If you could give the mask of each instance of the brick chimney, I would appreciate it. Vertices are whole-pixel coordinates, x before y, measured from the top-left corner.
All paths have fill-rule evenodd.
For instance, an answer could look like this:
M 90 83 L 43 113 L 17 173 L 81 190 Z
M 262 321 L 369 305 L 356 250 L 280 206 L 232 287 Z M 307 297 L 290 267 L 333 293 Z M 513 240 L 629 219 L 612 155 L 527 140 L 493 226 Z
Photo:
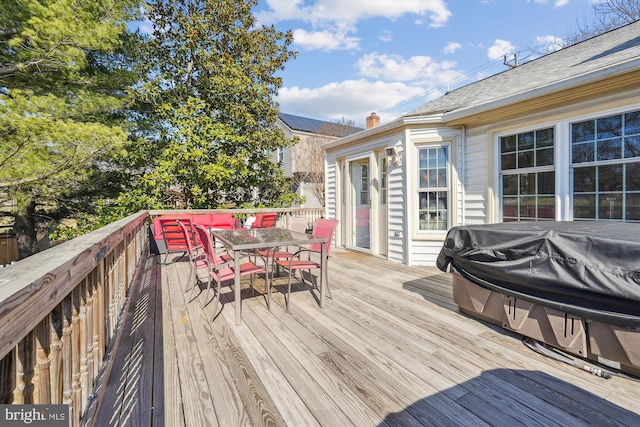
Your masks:
M 372 112 L 366 119 L 366 128 L 369 129 L 380 125 L 380 116 L 379 116 L 374 112 Z

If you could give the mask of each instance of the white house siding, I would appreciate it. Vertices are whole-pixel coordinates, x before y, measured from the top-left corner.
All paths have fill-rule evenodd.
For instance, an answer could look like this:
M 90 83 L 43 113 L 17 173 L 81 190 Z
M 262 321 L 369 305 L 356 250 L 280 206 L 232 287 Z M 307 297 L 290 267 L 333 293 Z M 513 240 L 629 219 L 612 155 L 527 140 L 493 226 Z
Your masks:
M 464 174 L 463 182 L 464 190 L 464 198 L 462 205 L 464 208 L 462 224 L 467 225 L 472 225 L 483 224 L 487 222 L 487 213 L 488 187 L 489 179 L 488 170 L 489 166 L 487 148 L 487 130 L 484 128 L 469 128 L 465 129 L 464 158 L 463 170 Z

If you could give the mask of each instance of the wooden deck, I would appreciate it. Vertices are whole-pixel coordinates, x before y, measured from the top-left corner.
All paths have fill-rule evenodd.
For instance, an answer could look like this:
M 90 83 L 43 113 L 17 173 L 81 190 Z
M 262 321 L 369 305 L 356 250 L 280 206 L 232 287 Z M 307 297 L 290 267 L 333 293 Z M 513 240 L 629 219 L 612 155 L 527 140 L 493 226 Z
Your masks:
M 188 266 L 184 261 L 161 266 L 159 257 L 150 258 L 133 291 L 120 343 L 113 350 L 116 362 L 97 392 L 100 403 L 90 421 L 99 426 L 350 426 L 541 425 L 545 426 L 614 425 L 640 426 L 640 382 L 618 377 L 606 380 L 532 352 L 521 342 L 520 337 L 459 313 L 452 300 L 450 277 L 434 268 L 410 268 L 348 251 L 335 250 L 330 265 L 331 294 L 322 309 L 317 303 L 318 292 L 305 288 L 293 292 L 290 312 L 285 312 L 282 294 L 275 294 L 272 311 L 268 312 L 259 279 L 254 298 L 247 289 L 243 291 L 243 325 L 235 326 L 231 287 L 226 287 L 222 314 L 212 322 L 210 307 L 203 307 L 203 299 L 190 300 L 184 290 Z

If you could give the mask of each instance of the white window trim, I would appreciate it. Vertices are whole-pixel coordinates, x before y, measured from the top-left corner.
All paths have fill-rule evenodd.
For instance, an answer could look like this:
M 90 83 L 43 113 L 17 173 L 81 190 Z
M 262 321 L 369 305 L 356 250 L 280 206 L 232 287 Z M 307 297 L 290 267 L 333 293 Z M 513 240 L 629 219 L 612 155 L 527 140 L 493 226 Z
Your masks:
M 409 173 L 411 173 L 410 179 L 412 183 L 411 188 L 413 188 L 411 196 L 412 203 L 410 213 L 413 240 L 433 240 L 440 241 L 444 239 L 449 229 L 453 226 L 453 222 L 455 206 L 454 201 L 456 184 L 452 181 L 453 157 L 454 142 L 450 140 L 439 140 L 437 141 L 423 141 L 415 142 L 413 149 L 413 161 L 414 166 Z M 420 230 L 420 222 L 419 218 L 420 204 L 419 194 L 421 189 L 418 181 L 417 173 L 419 169 L 419 153 L 421 149 L 435 149 L 445 147 L 447 150 L 447 162 L 446 166 L 447 184 L 447 225 L 447 230 Z

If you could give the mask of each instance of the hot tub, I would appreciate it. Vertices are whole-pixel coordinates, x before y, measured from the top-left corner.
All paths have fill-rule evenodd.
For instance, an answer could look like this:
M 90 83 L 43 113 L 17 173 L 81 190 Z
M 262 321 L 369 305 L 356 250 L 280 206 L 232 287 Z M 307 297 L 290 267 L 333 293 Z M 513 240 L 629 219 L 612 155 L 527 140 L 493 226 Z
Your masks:
M 462 312 L 579 356 L 600 362 L 636 375 L 640 375 L 640 224 L 603 222 L 513 222 L 498 224 L 454 227 L 449 231 L 437 262 L 439 269 L 452 272 L 454 300 Z

